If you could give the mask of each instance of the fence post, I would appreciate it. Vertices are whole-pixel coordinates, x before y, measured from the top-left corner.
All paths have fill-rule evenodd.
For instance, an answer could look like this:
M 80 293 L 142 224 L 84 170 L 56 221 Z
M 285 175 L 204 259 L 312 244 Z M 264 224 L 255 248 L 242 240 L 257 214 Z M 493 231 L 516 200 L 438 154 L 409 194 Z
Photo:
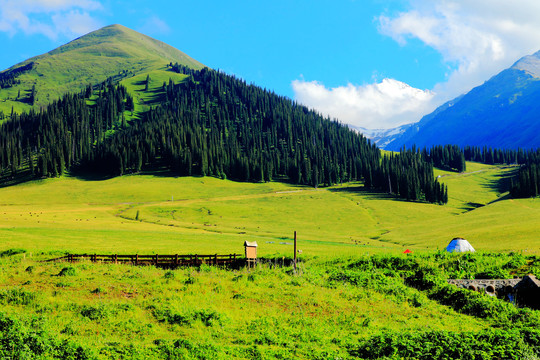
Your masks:
M 114 255 L 115 263 L 116 265 L 118 261 L 117 254 Z
M 295 230 L 294 233 L 294 270 L 296 274 L 297 266 L 297 234 Z
M 175 257 L 175 263 L 177 267 L 179 262 L 178 258 L 178 254 L 176 254 Z
M 215 264 L 217 267 L 218 263 L 217 254 L 215 254 Z
M 135 264 L 138 265 L 139 259 L 139 257 L 137 253 L 136 255 L 136 259 Z
M 159 257 L 157 253 L 155 257 L 155 263 L 157 267 L 159 261 Z

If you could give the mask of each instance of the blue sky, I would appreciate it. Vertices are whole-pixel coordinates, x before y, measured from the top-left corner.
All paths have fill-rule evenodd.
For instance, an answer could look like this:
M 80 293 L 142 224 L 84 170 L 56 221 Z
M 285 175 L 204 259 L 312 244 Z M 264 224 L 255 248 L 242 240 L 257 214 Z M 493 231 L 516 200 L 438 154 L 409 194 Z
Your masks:
M 109 24 L 119 23 L 170 44 L 212 68 L 219 69 L 296 100 L 344 122 L 367 128 L 387 128 L 415 121 L 442 103 L 480 84 L 521 57 L 540 50 L 540 2 L 533 0 L 502 1 L 498 0 L 442 0 L 438 1 L 398 0 L 280 0 L 266 1 L 244 0 L 155 1 L 141 0 L 120 1 L 106 0 L 0 0 L 0 39 L 3 51 L 0 60 L 0 68 L 4 69 L 29 57 L 46 52 L 76 37 Z

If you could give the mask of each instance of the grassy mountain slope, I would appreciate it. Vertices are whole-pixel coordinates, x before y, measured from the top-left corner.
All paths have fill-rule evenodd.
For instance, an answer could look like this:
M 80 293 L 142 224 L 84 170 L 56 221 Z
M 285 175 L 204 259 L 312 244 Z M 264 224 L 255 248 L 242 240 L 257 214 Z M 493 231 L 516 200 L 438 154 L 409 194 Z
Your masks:
M 182 52 L 164 43 L 120 25 L 111 25 L 83 36 L 47 53 L 29 59 L 3 71 L 0 76 L 31 64 L 31 69 L 20 73 L 16 79 L 21 82 L 6 89 L 0 89 L 0 110 L 9 113 L 13 105 L 15 111 L 20 112 L 31 108 L 29 96 L 34 85 L 37 91 L 36 106 L 43 106 L 56 99 L 66 92 L 77 92 L 89 84 L 100 83 L 113 76 L 128 77 L 162 68 L 171 62 L 181 64 L 196 69 L 204 68 L 203 64 L 191 58 Z

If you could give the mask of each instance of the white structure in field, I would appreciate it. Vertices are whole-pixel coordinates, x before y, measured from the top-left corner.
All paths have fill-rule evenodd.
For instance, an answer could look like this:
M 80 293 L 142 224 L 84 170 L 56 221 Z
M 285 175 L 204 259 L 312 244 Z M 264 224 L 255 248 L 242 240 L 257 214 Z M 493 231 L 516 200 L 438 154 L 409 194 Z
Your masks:
M 475 250 L 467 240 L 460 238 L 454 238 L 449 244 L 446 248 L 446 251 L 451 252 L 475 252 Z

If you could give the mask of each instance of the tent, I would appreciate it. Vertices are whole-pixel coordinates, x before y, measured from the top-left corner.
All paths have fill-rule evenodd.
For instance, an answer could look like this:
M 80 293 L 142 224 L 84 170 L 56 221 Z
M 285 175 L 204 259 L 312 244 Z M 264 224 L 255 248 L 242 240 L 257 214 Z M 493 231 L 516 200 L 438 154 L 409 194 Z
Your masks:
M 446 251 L 451 252 L 475 252 L 475 250 L 467 240 L 460 238 L 454 238 L 449 244 L 446 248 Z
M 412 253 L 412 251 L 408 249 L 407 249 L 402 253 L 407 254 Z

